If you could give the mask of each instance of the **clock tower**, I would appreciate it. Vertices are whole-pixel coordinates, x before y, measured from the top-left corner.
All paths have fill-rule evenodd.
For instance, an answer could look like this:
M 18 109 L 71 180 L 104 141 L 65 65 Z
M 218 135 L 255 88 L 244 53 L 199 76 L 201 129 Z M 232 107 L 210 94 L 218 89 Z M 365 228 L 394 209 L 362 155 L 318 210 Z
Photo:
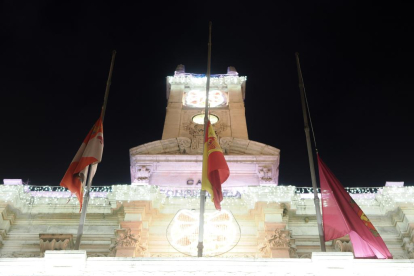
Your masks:
M 167 97 L 168 103 L 162 139 L 167 139 L 179 137 L 189 137 L 192 141 L 192 150 L 200 149 L 200 143 L 199 138 L 202 137 L 206 89 L 206 83 L 207 79 L 205 75 L 199 74 L 186 73 L 184 65 L 178 65 L 174 75 L 167 77 Z M 231 137 L 244 139 L 248 139 L 244 102 L 246 77 L 240 76 L 234 67 L 228 67 L 227 74 L 211 75 L 210 81 L 209 102 L 210 119 L 219 137 Z
M 203 74 L 186 73 L 184 65 L 178 65 L 173 76 L 166 77 L 166 95 L 168 101 L 162 139 L 144 144 L 130 149 L 131 175 L 131 185 L 151 185 L 177 187 L 197 188 L 197 184 L 201 183 L 202 154 L 204 141 L 204 114 L 207 77 Z M 228 187 L 235 186 L 277 185 L 278 181 L 280 150 L 265 144 L 249 140 L 246 122 L 244 102 L 246 90 L 246 77 L 240 76 L 234 67 L 229 67 L 226 74 L 211 75 L 209 97 L 209 115 L 230 170 L 230 176 L 224 185 Z

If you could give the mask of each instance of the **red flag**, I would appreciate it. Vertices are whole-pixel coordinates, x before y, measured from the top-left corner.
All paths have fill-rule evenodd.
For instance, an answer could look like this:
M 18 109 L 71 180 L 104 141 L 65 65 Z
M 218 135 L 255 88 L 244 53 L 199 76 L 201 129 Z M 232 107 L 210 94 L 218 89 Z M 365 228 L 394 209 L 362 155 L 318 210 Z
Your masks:
M 71 163 L 62 180 L 60 186 L 67 188 L 73 193 L 76 194 L 80 204 L 80 210 L 82 209 L 83 197 L 83 188 L 82 183 L 85 179 L 88 172 L 88 166 L 92 164 L 89 181 L 91 181 L 95 173 L 96 169 L 97 163 L 101 162 L 103 150 L 103 126 L 101 116 L 94 125 L 86 137 Z
M 203 159 L 202 182 L 202 190 L 205 190 L 209 192 L 217 210 L 221 210 L 221 206 L 220 203 L 223 199 L 222 193 L 221 184 L 225 182 L 229 176 L 230 172 L 228 166 L 221 148 L 219 144 L 214 130 L 209 120 L 208 121 L 204 144 Z
M 325 239 L 327 241 L 342 237 L 349 234 L 351 240 L 353 245 L 354 253 L 355 257 L 360 258 L 392 259 L 392 256 L 378 232 L 368 218 L 357 204 L 346 191 L 338 180 L 317 154 L 318 161 L 320 182 L 322 198 L 323 224 Z

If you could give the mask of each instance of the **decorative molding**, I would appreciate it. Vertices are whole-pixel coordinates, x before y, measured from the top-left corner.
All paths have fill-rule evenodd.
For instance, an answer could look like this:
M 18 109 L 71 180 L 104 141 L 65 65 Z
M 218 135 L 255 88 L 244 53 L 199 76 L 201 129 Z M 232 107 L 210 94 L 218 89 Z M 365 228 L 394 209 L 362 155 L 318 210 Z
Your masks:
M 302 254 L 298 257 L 301 258 L 307 258 L 311 259 L 312 257 L 312 253 L 304 253 L 306 254 Z
M 174 84 L 192 86 L 205 86 L 207 79 L 205 76 L 200 76 L 196 74 L 185 73 L 173 76 L 168 76 L 167 79 L 169 84 Z M 224 74 L 219 75 L 212 75 L 210 78 L 210 87 L 221 87 L 225 85 L 237 85 L 235 84 L 241 85 L 246 81 L 247 77 L 245 76 L 230 75 Z
M 39 234 L 40 249 L 41 253 L 43 253 L 47 250 L 70 250 L 74 249 L 73 235 L 71 234 Z
M 132 183 L 136 183 L 149 184 L 149 180 L 152 170 L 152 165 L 137 165 L 135 166 L 131 166 L 131 175 Z
M 414 259 L 414 242 L 409 238 L 407 237 L 403 239 L 403 244 L 402 246 L 405 251 L 406 252 L 409 259 Z
M 90 257 L 110 257 L 108 253 L 104 254 L 106 253 L 88 253 L 87 255 L 88 259 Z
M 258 166 L 257 174 L 258 174 L 260 180 L 260 184 L 274 184 L 275 182 L 273 178 L 272 171 L 272 167 L 270 166 Z
M 198 149 L 202 150 L 204 129 L 203 125 L 197 125 L 193 123 L 187 123 L 182 126 L 189 133 L 188 137 L 180 137 L 164 140 L 160 140 L 144 144 L 130 149 L 131 165 L 132 167 L 134 164 L 134 157 L 136 156 L 149 155 L 172 154 L 176 155 L 181 153 L 192 154 L 199 154 Z M 271 146 L 257 142 L 240 138 L 226 137 L 221 136 L 228 128 L 228 124 L 220 122 L 214 125 L 217 136 L 221 146 L 224 152 L 230 155 L 245 155 L 278 156 L 280 155 L 280 150 Z M 163 143 L 165 143 L 168 141 L 169 147 L 163 147 Z M 276 166 L 278 166 L 279 162 L 278 160 Z M 193 139 L 199 139 L 196 141 Z
M 169 258 L 186 257 L 190 257 L 187 255 L 185 255 L 181 253 L 176 252 L 178 253 L 158 253 L 150 254 L 151 259 L 152 257 L 159 258 Z
M 11 253 L 6 253 L 0 254 L 0 258 L 27 258 L 42 257 L 40 251 L 39 253 L 29 252 L 9 252 Z
M 223 258 L 256 258 L 256 255 L 254 254 L 249 254 L 241 253 L 237 254 L 237 253 L 232 254 L 228 253 L 228 254 L 219 255 L 218 257 Z

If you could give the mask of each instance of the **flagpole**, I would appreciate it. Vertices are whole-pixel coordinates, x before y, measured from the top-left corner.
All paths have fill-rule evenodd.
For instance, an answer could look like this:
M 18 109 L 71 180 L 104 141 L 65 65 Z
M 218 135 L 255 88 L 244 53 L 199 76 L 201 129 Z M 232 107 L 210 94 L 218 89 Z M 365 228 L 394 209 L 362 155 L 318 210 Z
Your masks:
M 311 176 L 312 184 L 314 196 L 314 202 L 315 208 L 319 234 L 321 250 L 322 252 L 326 252 L 325 241 L 323 229 L 322 224 L 322 219 L 320 207 L 320 203 L 318 195 L 314 163 L 312 150 L 310 136 L 309 126 L 307 114 L 306 110 L 305 97 L 305 90 L 299 59 L 299 53 L 296 53 L 297 70 L 298 72 L 299 84 L 301 99 L 302 108 L 304 121 L 304 127 L 306 138 L 308 154 Z
M 208 57 L 206 87 L 205 112 L 204 123 L 204 134 L 205 136 L 208 130 L 207 128 L 208 120 L 208 108 L 210 83 L 210 79 L 211 57 L 211 40 L 212 22 L 209 22 L 209 32 L 208 53 Z M 206 191 L 201 188 L 200 195 L 200 209 L 199 230 L 199 234 L 198 253 L 198 257 L 203 257 L 203 251 L 204 221 L 205 203 L 206 195 Z M 205 143 L 203 140 L 203 159 L 204 157 L 204 149 L 205 151 L 204 143 Z
M 104 118 L 106 109 L 109 92 L 110 87 L 111 85 L 111 81 L 113 70 L 116 53 L 115 49 L 114 51 L 113 49 L 111 63 L 106 88 L 105 92 L 104 101 L 102 109 L 101 117 L 102 119 L 102 123 L 104 122 Z
M 83 206 L 79 224 L 75 246 L 75 250 L 79 250 L 81 239 L 83 234 L 83 230 L 86 218 L 86 214 L 89 201 L 90 197 L 90 191 L 92 183 L 91 174 L 92 168 L 93 170 L 92 165 L 89 165 L 88 168 L 87 178 L 85 184 L 87 184 L 87 186 L 84 197 L 83 202 Z M 114 64 L 116 52 L 115 49 L 112 53 L 112 56 L 110 68 L 107 83 L 104 98 L 104 102 L 102 107 L 101 116 L 102 123 L 103 123 L 106 109 L 109 92 Z

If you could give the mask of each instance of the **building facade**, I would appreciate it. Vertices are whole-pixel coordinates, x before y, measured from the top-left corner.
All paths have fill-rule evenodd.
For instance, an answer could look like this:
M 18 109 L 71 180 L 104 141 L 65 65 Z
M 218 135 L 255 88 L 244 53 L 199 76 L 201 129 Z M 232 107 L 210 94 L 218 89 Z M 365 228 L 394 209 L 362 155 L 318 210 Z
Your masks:
M 352 188 L 347 190 L 370 219 L 384 240 L 395 260 L 353 260 L 352 245 L 347 236 L 326 243 L 327 253 L 320 252 L 319 238 L 311 188 L 278 185 L 280 150 L 271 146 L 249 140 L 244 107 L 246 77 L 239 76 L 234 67 L 229 67 L 226 74 L 212 76 L 209 98 L 210 117 L 232 174 L 223 186 L 222 212 L 216 211 L 212 202 L 207 198 L 205 219 L 204 256 L 210 258 L 204 262 L 193 257 L 197 255 L 199 200 L 201 177 L 203 138 L 203 123 L 206 79 L 205 75 L 186 73 L 183 65 L 179 65 L 173 76 L 167 78 L 167 110 L 162 139 L 130 149 L 131 184 L 92 188 L 80 251 L 73 251 L 80 216 L 78 200 L 62 187 L 39 187 L 24 185 L 20 180 L 5 180 L 0 187 L 0 272 L 13 267 L 17 269 L 5 275 L 47 275 L 59 272 L 59 267 L 69 267 L 81 275 L 93 275 L 93 268 L 113 274 L 109 265 L 128 264 L 117 272 L 124 276 L 134 272 L 133 268 L 139 266 L 143 272 L 175 273 L 196 275 L 215 274 L 212 264 L 222 268 L 225 276 L 239 270 L 238 275 L 252 275 L 266 273 L 266 269 L 280 268 L 280 275 L 318 275 L 315 263 L 330 274 L 333 262 L 346 274 L 364 275 L 370 265 L 382 268 L 378 275 L 387 271 L 406 273 L 414 270 L 414 188 L 391 184 L 378 188 Z M 163 270 L 163 264 L 170 264 L 171 257 L 176 259 L 173 271 Z M 180 268 L 187 260 L 190 270 Z M 32 259 L 39 261 L 30 269 Z M 20 270 L 21 274 L 12 274 Z

